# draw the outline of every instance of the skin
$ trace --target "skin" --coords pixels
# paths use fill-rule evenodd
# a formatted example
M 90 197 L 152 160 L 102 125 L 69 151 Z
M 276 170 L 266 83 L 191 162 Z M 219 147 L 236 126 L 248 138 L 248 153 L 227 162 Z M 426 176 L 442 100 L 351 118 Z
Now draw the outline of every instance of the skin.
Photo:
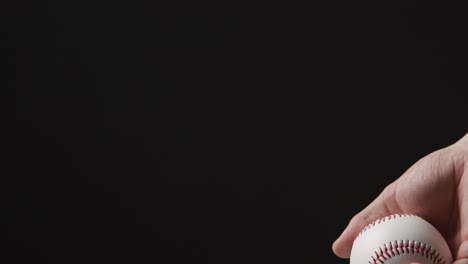
M 357 235 L 367 224 L 384 216 L 397 213 L 407 213 L 419 215 L 429 221 L 440 231 L 447 241 L 451 250 L 455 262 L 452 264 L 468 264 L 468 133 L 466 135 L 451 145 L 428 154 L 414 164 L 397 179 L 386 187 L 372 202 L 352 218 L 340 237 L 333 243 L 332 249 L 336 256 L 344 259 L 349 258 L 353 241 Z

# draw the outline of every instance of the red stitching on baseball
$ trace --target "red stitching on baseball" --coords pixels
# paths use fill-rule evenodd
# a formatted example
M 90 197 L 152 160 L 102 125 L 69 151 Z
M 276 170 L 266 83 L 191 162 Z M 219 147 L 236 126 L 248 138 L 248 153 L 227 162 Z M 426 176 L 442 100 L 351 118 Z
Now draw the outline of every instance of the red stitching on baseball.
M 390 242 L 382 247 L 379 247 L 379 250 L 375 251 L 375 255 L 371 256 L 371 260 L 367 263 L 372 264 L 383 264 L 392 258 L 397 257 L 403 254 L 417 254 L 422 256 L 434 264 L 444 264 L 446 263 L 440 253 L 436 252 L 435 249 L 426 244 L 415 241 L 402 240 Z
M 371 260 L 367 263 L 372 264 L 383 264 L 387 261 L 392 258 L 397 257 L 403 254 L 417 254 L 422 256 L 434 264 L 446 264 L 441 255 L 435 249 L 428 245 L 417 241 L 407 241 L 402 240 L 400 241 L 393 241 L 382 247 L 380 247 L 378 251 L 375 251 L 375 255 L 371 256 Z M 369 229 L 380 223 L 393 219 L 401 217 L 420 217 L 412 214 L 394 214 L 379 219 L 369 224 L 357 235 L 356 239 Z
M 378 219 L 364 227 L 360 233 L 358 234 L 356 238 L 360 236 L 366 231 L 370 228 L 385 221 L 393 219 L 400 217 L 418 217 L 417 215 L 409 214 L 395 214 L 391 215 Z

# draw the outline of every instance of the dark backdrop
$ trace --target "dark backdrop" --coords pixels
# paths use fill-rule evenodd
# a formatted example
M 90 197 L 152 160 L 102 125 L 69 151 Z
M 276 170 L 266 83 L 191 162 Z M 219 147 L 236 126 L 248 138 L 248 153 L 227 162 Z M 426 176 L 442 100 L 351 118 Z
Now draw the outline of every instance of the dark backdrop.
M 3 34 L 6 38 L 6 86 L 15 92 L 14 117 L 6 158 L 8 181 L 5 192 L 4 218 L 8 245 L 2 258 L 14 259 L 7 263 L 24 263 L 35 260 L 44 263 L 313 263 L 348 263 L 333 256 L 331 245 L 352 217 L 419 158 L 458 139 L 467 132 L 466 61 L 463 22 L 457 8 L 440 6 L 328 5 L 271 1 L 213 1 L 137 1 L 117 2 L 50 1 L 46 3 L 12 3 L 4 13 Z

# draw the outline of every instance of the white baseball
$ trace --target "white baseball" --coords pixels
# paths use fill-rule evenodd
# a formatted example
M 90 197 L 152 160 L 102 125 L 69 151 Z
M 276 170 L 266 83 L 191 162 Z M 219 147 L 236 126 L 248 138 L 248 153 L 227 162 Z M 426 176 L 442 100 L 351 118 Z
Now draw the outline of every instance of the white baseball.
M 446 241 L 439 231 L 431 224 L 419 216 L 408 214 L 393 214 L 377 220 L 365 227 L 354 240 L 351 252 L 350 260 L 350 264 L 408 264 L 414 262 L 426 264 L 452 264 L 453 259 L 448 245 Z

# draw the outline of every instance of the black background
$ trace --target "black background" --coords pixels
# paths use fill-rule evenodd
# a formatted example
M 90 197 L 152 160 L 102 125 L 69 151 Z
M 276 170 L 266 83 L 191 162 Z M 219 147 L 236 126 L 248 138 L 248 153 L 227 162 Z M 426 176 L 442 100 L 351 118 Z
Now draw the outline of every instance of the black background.
M 4 84 L 15 92 L 15 123 L 12 127 L 6 157 L 8 181 L 3 215 L 8 245 L 1 256 L 10 263 L 24 263 L 35 260 L 44 263 L 311 263 L 348 263 L 333 256 L 331 245 L 352 217 L 417 160 L 430 152 L 453 143 L 467 132 L 466 62 L 463 21 L 460 8 L 443 6 L 345 5 L 261 1 L 237 2 L 162 1 L 92 2 L 51 1 L 11 4 L 3 16 L 7 67 Z

